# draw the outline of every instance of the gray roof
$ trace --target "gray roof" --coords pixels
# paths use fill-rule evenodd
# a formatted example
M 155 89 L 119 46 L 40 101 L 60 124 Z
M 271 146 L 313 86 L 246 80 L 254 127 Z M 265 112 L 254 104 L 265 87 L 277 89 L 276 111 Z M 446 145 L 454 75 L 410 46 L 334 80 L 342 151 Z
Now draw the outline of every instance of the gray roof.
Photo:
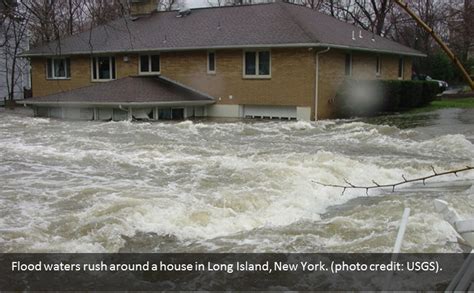
M 163 77 L 151 76 L 132 76 L 108 82 L 99 83 L 89 86 L 46 96 L 35 97 L 19 101 L 19 103 L 28 104 L 67 104 L 106 105 L 141 105 L 197 105 L 210 104 L 214 103 L 214 98 L 168 79 Z
M 159 51 L 173 51 L 177 50 L 260 47 L 329 47 L 375 51 L 389 53 L 419 56 L 425 56 L 421 52 L 363 30 L 311 9 L 301 6 L 277 1 L 276 3 L 225 7 L 193 9 L 191 14 L 180 18 L 176 18 L 177 12 L 158 12 L 134 20 L 126 17 L 120 19 L 79 34 L 32 49 L 23 56 L 48 55 L 62 55 L 104 53 Z M 358 37 L 361 31 L 362 38 Z

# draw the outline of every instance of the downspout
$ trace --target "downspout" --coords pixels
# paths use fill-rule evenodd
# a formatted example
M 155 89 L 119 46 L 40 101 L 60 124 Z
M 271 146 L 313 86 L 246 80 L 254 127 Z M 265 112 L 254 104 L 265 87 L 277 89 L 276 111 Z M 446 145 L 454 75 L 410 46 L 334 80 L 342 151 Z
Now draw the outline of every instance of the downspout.
M 315 121 L 319 120 L 318 119 L 318 110 L 319 90 L 319 56 L 322 54 L 324 54 L 330 51 L 331 48 L 330 47 L 326 47 L 328 48 L 322 51 L 316 52 L 315 65 L 315 92 L 314 96 L 315 102 L 314 101 L 315 109 L 315 114 L 314 112 Z

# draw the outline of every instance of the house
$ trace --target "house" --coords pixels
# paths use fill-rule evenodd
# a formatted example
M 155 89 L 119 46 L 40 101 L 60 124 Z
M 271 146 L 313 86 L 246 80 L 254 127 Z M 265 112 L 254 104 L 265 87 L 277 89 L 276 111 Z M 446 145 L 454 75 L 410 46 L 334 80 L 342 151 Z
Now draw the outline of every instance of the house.
M 420 52 L 345 23 L 305 7 L 280 1 L 273 3 L 162 12 L 157 12 L 155 0 L 133 0 L 132 15 L 80 34 L 33 49 L 22 55 L 31 60 L 33 98 L 22 101 L 35 109 L 37 115 L 43 116 L 101 120 L 130 118 L 177 119 L 192 117 L 247 117 L 314 120 L 334 117 L 334 99 L 338 88 L 345 79 L 411 79 L 413 57 L 426 56 Z

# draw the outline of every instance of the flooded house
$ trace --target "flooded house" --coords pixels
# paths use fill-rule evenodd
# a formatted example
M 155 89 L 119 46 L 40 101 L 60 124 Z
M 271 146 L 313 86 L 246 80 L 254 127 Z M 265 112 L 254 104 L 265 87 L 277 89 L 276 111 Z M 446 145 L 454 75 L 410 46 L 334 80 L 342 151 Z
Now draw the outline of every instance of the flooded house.
M 33 97 L 20 102 L 33 108 L 37 116 L 86 120 L 119 120 L 128 119 L 173 120 L 197 117 L 265 118 L 309 121 L 334 117 L 334 99 L 339 86 L 347 79 L 411 79 L 413 57 L 425 56 L 420 52 L 308 8 L 282 1 L 263 4 L 191 9 L 161 12 L 157 11 L 157 2 L 152 0 L 130 1 L 131 15 L 78 34 L 34 48 L 22 55 L 31 61 Z

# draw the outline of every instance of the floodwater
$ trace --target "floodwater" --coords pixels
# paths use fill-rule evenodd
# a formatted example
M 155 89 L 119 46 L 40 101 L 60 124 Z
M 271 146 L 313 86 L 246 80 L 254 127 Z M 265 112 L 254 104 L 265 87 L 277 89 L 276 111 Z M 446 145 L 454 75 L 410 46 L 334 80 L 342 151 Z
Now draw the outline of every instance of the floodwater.
M 354 184 L 389 183 L 430 174 L 433 165 L 439 172 L 474 164 L 474 111 L 454 109 L 419 115 L 390 116 L 364 120 L 308 122 L 249 121 L 192 121 L 163 123 L 97 122 L 80 122 L 43 119 L 6 111 L 0 113 L 0 252 L 390 252 L 394 244 L 400 219 L 405 207 L 412 208 L 402 252 L 460 252 L 463 248 L 456 243 L 457 233 L 434 211 L 433 200 L 438 198 L 446 200 L 465 218 L 474 216 L 474 171 L 428 180 L 427 185 L 413 184 L 397 189 L 394 194 L 389 190 L 370 191 L 348 190 L 342 195 L 342 190 L 318 185 L 312 181 L 343 185 L 345 179 Z

